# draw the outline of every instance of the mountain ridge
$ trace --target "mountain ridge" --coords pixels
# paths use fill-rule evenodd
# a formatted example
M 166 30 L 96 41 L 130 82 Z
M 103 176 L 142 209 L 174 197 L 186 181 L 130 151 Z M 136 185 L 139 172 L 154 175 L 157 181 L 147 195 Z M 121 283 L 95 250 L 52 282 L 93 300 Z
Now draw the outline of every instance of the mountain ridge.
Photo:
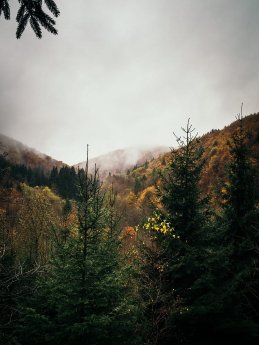
M 146 146 L 141 147 L 131 147 L 123 149 L 119 149 L 111 151 L 105 154 L 89 159 L 89 166 L 90 170 L 93 170 L 95 165 L 99 170 L 101 179 L 111 174 L 118 174 L 125 173 L 129 169 L 131 169 L 135 166 L 141 165 L 153 159 L 155 159 L 169 151 L 169 148 L 162 146 Z M 75 168 L 84 169 L 86 165 L 86 160 L 77 164 L 73 165 Z
M 89 159 L 89 163 L 90 171 L 94 169 L 95 163 L 99 170 L 100 178 L 103 179 L 109 175 L 124 174 L 133 169 L 148 163 L 148 170 L 161 165 L 161 161 L 167 161 L 169 156 L 170 148 L 163 146 L 144 146 L 142 147 L 132 147 L 114 150 L 96 157 Z M 0 133 L 0 154 L 6 153 L 8 158 L 11 162 L 33 168 L 41 167 L 43 171 L 49 173 L 53 167 L 61 168 L 67 166 L 78 168 L 85 168 L 86 160 L 73 165 L 69 165 L 59 160 L 53 158 L 12 138 Z M 228 154 L 225 148 L 230 134 L 236 126 L 237 120 L 221 129 L 213 129 L 209 132 L 198 137 L 208 148 L 205 158 L 211 160 L 211 165 L 207 168 L 206 173 L 209 177 L 211 171 L 218 165 L 219 170 L 222 169 L 227 159 Z M 259 131 L 259 113 L 255 113 L 244 117 L 243 120 L 246 129 L 249 133 L 249 140 L 252 146 L 253 158 L 257 162 L 259 154 L 257 144 L 259 140 L 259 134 L 257 138 L 256 130 Z
M 6 135 L 0 133 L 0 154 L 5 154 L 9 160 L 13 163 L 28 166 L 26 167 L 36 168 L 40 167 L 46 173 L 50 172 L 54 166 L 60 168 L 66 165 L 63 161 L 57 160 L 48 155 L 41 152 L 21 142 Z

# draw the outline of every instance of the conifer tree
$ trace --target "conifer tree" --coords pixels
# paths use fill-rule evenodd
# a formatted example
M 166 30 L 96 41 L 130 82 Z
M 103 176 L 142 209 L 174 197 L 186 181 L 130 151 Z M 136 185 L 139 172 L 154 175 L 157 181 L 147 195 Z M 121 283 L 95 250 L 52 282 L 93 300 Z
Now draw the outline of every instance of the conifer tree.
M 204 274 L 209 234 L 205 231 L 208 226 L 207 210 L 199 188 L 199 182 L 203 164 L 202 160 L 203 148 L 194 134 L 194 130 L 188 119 L 187 128 L 182 128 L 184 132 L 184 138 L 176 136 L 179 148 L 171 151 L 171 160 L 166 173 L 163 177 L 163 184 L 159 189 L 162 205 L 160 212 L 156 211 L 144 226 L 149 231 L 153 229 L 154 236 L 149 237 L 150 244 L 143 245 L 142 254 L 143 258 L 142 269 L 143 275 L 142 280 L 146 279 L 149 284 L 149 290 L 145 295 L 145 290 L 141 292 L 144 302 L 144 308 L 153 316 L 145 318 L 148 322 L 147 328 L 150 340 L 150 344 L 168 345 L 173 342 L 181 344 L 189 343 L 194 337 L 198 338 L 197 327 L 200 320 L 199 312 L 195 304 L 203 293 L 207 278 Z
M 18 24 L 16 34 L 17 39 L 21 38 L 22 35 L 29 21 L 31 27 L 38 38 L 42 38 L 42 27 L 51 33 L 55 35 L 58 33 L 55 27 L 56 21 L 46 13 L 43 7 L 44 4 L 54 17 L 59 17 L 60 12 L 54 0 L 18 0 L 20 6 L 17 13 L 16 18 Z M 0 17 L 3 12 L 4 19 L 8 20 L 11 18 L 10 11 L 9 0 L 0 0 Z
M 259 264 L 258 251 L 259 245 L 258 210 L 257 206 L 258 200 L 258 196 L 256 172 L 249 157 L 249 151 L 246 142 L 247 134 L 243 127 L 242 113 L 238 120 L 239 126 L 231 138 L 230 147 L 231 160 L 229 166 L 229 182 L 227 186 L 227 192 L 225 200 L 225 246 L 228 253 L 228 266 L 226 271 L 224 300 L 224 316 L 221 325 L 224 333 L 233 341 L 239 341 L 242 339 L 250 343 L 257 342 L 259 335 L 259 269 Z
M 126 267 L 123 266 L 119 258 L 119 243 L 116 234 L 116 223 L 114 219 L 114 212 L 110 211 L 106 196 L 98 177 L 98 169 L 91 175 L 88 168 L 88 153 L 87 156 L 86 170 L 79 170 L 78 200 L 77 205 L 78 224 L 63 241 L 55 241 L 56 251 L 45 274 L 38 280 L 37 291 L 29 300 L 22 310 L 20 321 L 16 334 L 21 344 L 59 344 L 70 345 L 87 343 L 88 344 L 137 344 L 138 340 L 134 335 L 133 325 L 136 320 L 136 304 L 131 297 Z M 110 197 L 112 205 L 114 198 Z
M 186 128 L 181 128 L 184 132 L 184 138 L 176 136 L 177 141 L 180 146 L 176 149 L 171 151 L 171 160 L 166 180 L 164 186 L 165 192 L 162 198 L 163 203 L 167 211 L 170 221 L 174 228 L 185 242 L 192 244 L 197 240 L 195 233 L 200 227 L 201 215 L 201 199 L 199 185 L 200 176 L 203 164 L 202 159 L 203 149 L 196 137 L 198 135 L 193 135 L 194 130 L 189 119 Z
M 202 197 L 199 185 L 203 164 L 202 156 L 203 154 L 203 149 L 197 137 L 194 133 L 195 130 L 188 119 L 186 128 L 182 128 L 184 133 L 183 137 L 176 136 L 179 148 L 171 151 L 171 160 L 167 174 L 164 179 L 164 183 L 161 198 L 165 211 L 166 216 L 175 231 L 175 236 L 168 237 L 168 262 L 170 274 L 169 285 L 169 289 L 173 290 L 175 300 L 181 301 L 181 308 L 173 309 L 172 319 L 171 322 L 175 324 L 175 334 L 171 335 L 179 342 L 184 342 L 198 335 L 197 334 L 198 317 L 195 305 L 196 300 L 203 294 L 206 284 L 206 278 L 204 274 L 207 268 L 205 263 L 207 258 L 208 253 L 207 249 L 209 240 L 209 213 L 208 208 L 205 203 L 206 199 Z

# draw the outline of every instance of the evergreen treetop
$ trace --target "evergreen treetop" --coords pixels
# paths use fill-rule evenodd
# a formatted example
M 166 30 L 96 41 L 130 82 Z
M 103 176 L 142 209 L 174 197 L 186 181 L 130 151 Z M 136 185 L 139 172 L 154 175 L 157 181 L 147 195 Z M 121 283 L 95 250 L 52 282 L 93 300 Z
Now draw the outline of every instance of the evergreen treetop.
M 188 120 L 186 128 L 181 128 L 184 132 L 183 138 L 175 135 L 180 148 L 171 150 L 171 159 L 167 175 L 164 181 L 164 192 L 162 196 L 162 202 L 165 207 L 167 213 L 170 221 L 176 231 L 181 237 L 183 241 L 195 241 L 194 232 L 200 228 L 201 214 L 201 198 L 199 185 L 200 177 L 203 165 L 202 157 L 203 153 L 203 149 L 197 138 L 197 135 L 193 135 L 194 129 Z

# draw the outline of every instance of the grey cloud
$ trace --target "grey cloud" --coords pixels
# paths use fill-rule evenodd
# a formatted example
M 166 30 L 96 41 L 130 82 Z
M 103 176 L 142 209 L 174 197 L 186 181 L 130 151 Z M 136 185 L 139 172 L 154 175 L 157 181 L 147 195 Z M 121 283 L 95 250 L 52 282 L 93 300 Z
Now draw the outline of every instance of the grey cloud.
M 172 131 L 177 131 L 190 116 L 199 133 L 222 127 L 232 121 L 243 100 L 245 113 L 258 112 L 259 104 L 258 94 L 259 28 L 257 17 L 259 6 L 258 0 L 243 1 L 239 0 L 179 0 L 175 1 L 167 0 L 80 0 L 75 3 L 67 0 L 60 3 L 61 16 L 58 20 L 59 36 L 54 38 L 45 32 L 42 40 L 37 40 L 28 28 L 20 42 L 15 40 L 15 22 L 7 23 L 0 21 L 1 43 L 0 66 L 1 79 L 0 84 L 0 131 L 59 159 L 72 163 L 84 160 L 87 142 L 91 144 L 92 156 L 115 149 L 137 145 L 157 144 L 171 146 L 173 142 Z

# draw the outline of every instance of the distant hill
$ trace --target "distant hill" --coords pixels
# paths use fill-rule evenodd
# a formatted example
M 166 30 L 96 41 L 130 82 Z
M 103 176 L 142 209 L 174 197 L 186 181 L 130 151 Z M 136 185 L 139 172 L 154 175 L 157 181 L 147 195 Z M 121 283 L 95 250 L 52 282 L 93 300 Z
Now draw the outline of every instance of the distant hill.
M 225 179 L 226 175 L 226 166 L 228 163 L 230 157 L 228 144 L 231 138 L 231 136 L 235 131 L 239 125 L 238 121 L 234 121 L 234 122 L 220 130 L 218 129 L 213 129 L 208 133 L 199 137 L 200 140 L 205 151 L 203 157 L 205 161 L 205 164 L 202 177 L 202 185 L 205 191 L 210 191 L 211 186 L 215 185 L 216 180 Z M 259 166 L 259 113 L 258 113 L 243 117 L 243 126 L 247 134 L 247 146 L 249 147 L 250 155 L 254 165 L 258 170 Z M 170 159 L 170 153 L 166 153 L 148 164 L 147 167 L 139 169 L 139 173 L 148 175 L 154 173 L 154 169 L 163 170 Z M 181 132 L 176 130 L 177 134 L 181 135 Z M 136 176 L 136 170 L 132 172 Z
M 160 183 L 161 176 L 168 165 L 171 158 L 170 152 L 161 155 L 157 158 L 152 160 L 147 163 L 134 167 L 125 173 L 107 177 L 105 181 L 106 185 L 113 184 L 113 189 L 118 195 L 121 204 L 126 211 L 125 220 L 125 226 L 134 226 L 140 223 L 142 219 L 150 214 L 150 207 L 160 202 L 156 195 L 156 185 Z M 229 162 L 230 155 L 228 142 L 230 141 L 232 135 L 237 128 L 238 122 L 236 121 L 222 129 L 214 129 L 199 138 L 205 151 L 203 157 L 205 162 L 200 185 L 204 195 L 210 195 L 212 204 L 217 207 L 224 184 L 227 180 L 227 166 Z M 247 143 L 250 153 L 250 157 L 257 172 L 259 168 L 259 113 L 243 117 L 243 126 L 247 134 Z M 182 135 L 181 130 L 174 129 L 178 135 Z
M 27 146 L 22 143 L 0 133 L 0 154 L 7 154 L 7 158 L 12 162 L 18 164 L 23 164 L 28 167 L 35 168 L 41 167 L 44 172 L 49 172 L 56 165 L 59 169 L 66 164 L 61 161 L 56 160 L 47 155 Z
M 144 164 L 145 163 L 157 158 L 162 155 L 170 149 L 162 146 L 161 147 L 141 148 L 134 148 L 122 149 L 116 150 L 89 160 L 89 169 L 93 171 L 95 163 L 99 171 L 102 179 L 110 174 L 119 174 L 127 172 L 127 170 Z M 85 169 L 86 162 L 84 161 L 74 165 L 77 167 Z
M 205 165 L 202 176 L 201 187 L 206 192 L 213 192 L 213 189 L 217 188 L 217 185 L 220 185 L 220 181 L 225 181 L 227 177 L 227 165 L 228 165 L 230 156 L 228 144 L 233 134 L 239 125 L 238 121 L 235 121 L 228 126 L 226 126 L 221 130 L 212 130 L 211 132 L 204 135 L 200 138 L 205 150 L 204 157 L 205 161 Z M 243 126 L 247 134 L 246 142 L 249 149 L 249 155 L 257 172 L 259 167 L 259 113 L 258 113 L 243 117 Z

